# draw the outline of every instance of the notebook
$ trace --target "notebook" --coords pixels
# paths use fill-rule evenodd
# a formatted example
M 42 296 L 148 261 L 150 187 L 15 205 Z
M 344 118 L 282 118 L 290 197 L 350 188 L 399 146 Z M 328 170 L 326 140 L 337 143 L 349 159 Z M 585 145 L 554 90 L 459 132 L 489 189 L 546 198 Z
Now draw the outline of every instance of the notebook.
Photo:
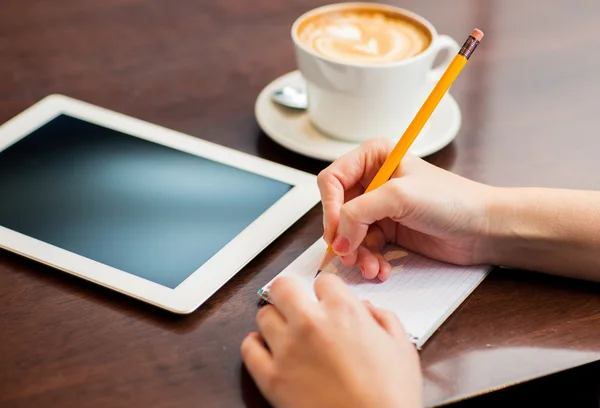
M 390 310 L 396 314 L 409 334 L 410 339 L 419 350 L 430 337 L 482 281 L 488 274 L 491 266 L 457 266 L 433 260 L 396 246 L 388 245 L 382 253 L 392 266 L 392 274 L 386 282 L 364 279 L 358 267 L 347 267 L 342 264 L 340 258 L 335 258 L 321 273 L 335 273 L 343 279 L 360 299 L 369 300 L 373 305 Z M 313 289 L 316 271 L 328 245 L 321 238 L 311 246 L 277 276 L 292 275 L 297 277 L 316 300 Z M 260 298 L 269 303 L 269 286 L 275 278 L 257 292 Z

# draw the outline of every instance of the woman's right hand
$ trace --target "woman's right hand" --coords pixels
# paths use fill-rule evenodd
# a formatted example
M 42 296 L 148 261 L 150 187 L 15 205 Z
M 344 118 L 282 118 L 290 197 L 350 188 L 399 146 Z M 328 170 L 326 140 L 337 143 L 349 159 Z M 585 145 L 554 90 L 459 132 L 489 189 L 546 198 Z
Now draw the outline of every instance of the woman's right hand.
M 487 204 L 494 188 L 461 177 L 430 164 L 414 156 L 406 155 L 391 179 L 382 186 L 366 194 L 363 193 L 393 148 L 393 141 L 386 139 L 374 139 L 365 143 L 355 150 L 337 160 L 319 174 L 318 181 L 324 212 L 324 238 L 347 266 L 359 264 L 364 278 L 386 280 L 391 272 L 391 265 L 379 254 L 385 243 L 393 243 L 431 258 L 455 264 L 475 264 L 483 262 L 483 243 L 488 227 Z

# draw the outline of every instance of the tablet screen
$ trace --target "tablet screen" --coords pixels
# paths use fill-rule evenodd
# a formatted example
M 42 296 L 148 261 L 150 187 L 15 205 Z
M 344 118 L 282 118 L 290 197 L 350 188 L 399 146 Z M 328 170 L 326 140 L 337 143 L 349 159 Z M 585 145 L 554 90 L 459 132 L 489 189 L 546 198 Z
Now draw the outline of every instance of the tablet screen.
M 65 115 L 60 115 L 0 153 L 0 225 L 9 229 L 165 286 L 174 289 L 291 189 L 291 185 L 151 142 Z

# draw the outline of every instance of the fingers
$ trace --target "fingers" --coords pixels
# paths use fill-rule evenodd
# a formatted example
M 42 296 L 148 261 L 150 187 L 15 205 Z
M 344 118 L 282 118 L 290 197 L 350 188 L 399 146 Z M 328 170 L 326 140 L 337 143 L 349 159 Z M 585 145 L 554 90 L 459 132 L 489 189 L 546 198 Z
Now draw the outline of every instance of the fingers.
M 383 328 L 395 338 L 403 340 L 406 340 L 407 336 L 408 336 L 404 328 L 395 314 L 385 309 L 379 308 L 374 308 L 371 312 L 373 316 Z
M 384 231 L 377 223 L 373 223 L 375 224 L 370 225 L 367 233 L 364 240 L 364 246 L 373 252 L 376 253 L 380 252 L 384 247 L 386 243 L 386 237 Z
M 275 280 L 272 284 L 269 290 L 269 297 L 274 305 L 286 321 L 292 322 L 303 316 L 312 312 L 315 307 L 315 303 L 304 286 L 303 287 L 297 278 L 290 276 L 283 276 Z
M 259 310 L 256 316 L 256 322 L 260 332 L 265 341 L 273 352 L 276 347 L 276 341 L 284 335 L 285 329 L 285 319 L 277 309 L 272 305 L 267 305 Z
M 361 245 L 358 249 L 358 263 L 362 274 L 365 279 L 372 279 L 378 276 L 380 268 L 379 262 L 374 253 L 365 247 Z
M 264 391 L 270 382 L 274 372 L 274 363 L 271 355 L 266 348 L 259 333 L 250 333 L 244 340 L 241 345 L 241 353 L 242 359 L 250 374 L 261 391 Z
M 371 270 L 367 270 L 363 271 L 363 276 L 367 279 L 372 279 L 376 277 L 382 281 L 387 280 L 391 274 L 391 266 L 380 253 L 386 244 L 385 234 L 382 228 L 376 223 L 370 226 L 364 241 L 364 246 L 370 250 L 377 262 L 376 267 Z
M 385 259 L 381 253 L 375 253 L 375 257 L 376 257 L 379 263 L 379 271 L 377 275 L 377 278 L 381 281 L 383 282 L 390 278 L 392 272 L 392 268 L 389 262 Z
M 332 274 L 325 274 L 316 279 L 314 286 L 314 290 L 317 297 L 320 301 L 332 305 L 343 303 L 359 303 L 358 299 L 343 280 L 337 276 Z
M 402 340 L 406 340 L 407 336 L 408 336 L 404 328 L 395 314 L 385 309 L 376 307 L 368 301 L 363 302 L 367 307 L 371 314 L 378 323 L 383 328 L 391 335 L 395 338 Z
M 361 245 L 358 250 L 353 252 L 348 255 L 341 258 L 342 262 L 345 266 L 351 267 L 356 265 L 360 268 L 362 276 L 366 279 L 372 279 L 377 278 L 382 281 L 386 281 L 391 276 L 392 268 L 388 261 L 378 252 L 374 252 Z
M 365 187 L 365 182 L 368 183 L 373 177 L 393 147 L 393 141 L 386 139 L 372 139 L 334 162 L 319 174 L 317 179 L 323 205 L 324 217 L 325 240 L 331 244 L 338 226 L 340 211 L 346 199 L 350 199 L 354 196 L 361 194 Z
M 377 277 L 380 281 L 385 281 L 390 277 L 392 269 L 391 266 L 380 253 L 386 242 L 384 233 L 380 226 L 376 224 L 371 224 L 362 245 L 358 249 L 340 258 L 345 266 L 353 266 L 358 265 L 361 271 L 362 275 L 365 279 L 373 279 Z
M 337 230 L 337 234 L 332 244 L 333 250 L 339 255 L 343 256 L 356 250 L 365 238 L 370 225 L 379 220 L 386 218 L 400 218 L 402 211 L 401 193 L 398 184 L 397 180 L 387 182 L 382 186 L 366 194 L 359 196 L 343 205 L 340 214 L 339 224 Z
M 350 267 L 354 266 L 357 264 L 358 256 L 358 251 L 354 251 L 340 258 L 342 262 L 345 266 Z
M 323 218 L 324 238 L 327 243 L 331 243 L 339 222 L 339 213 L 344 201 L 344 185 L 335 172 L 328 168 L 320 173 L 319 174 L 317 179 L 320 192 L 323 209 Z

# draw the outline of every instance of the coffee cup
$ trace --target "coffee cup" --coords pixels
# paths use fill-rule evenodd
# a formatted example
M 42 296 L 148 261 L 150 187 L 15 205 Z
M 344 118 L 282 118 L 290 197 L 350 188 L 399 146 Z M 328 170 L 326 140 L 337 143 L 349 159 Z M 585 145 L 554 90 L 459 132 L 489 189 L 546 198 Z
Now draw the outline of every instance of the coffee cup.
M 361 143 L 373 137 L 400 138 L 429 94 L 431 90 L 460 48 L 457 42 L 447 35 L 439 35 L 431 23 L 419 15 L 397 7 L 383 4 L 354 2 L 328 5 L 311 10 L 298 18 L 292 26 L 292 35 L 298 67 L 305 80 L 308 100 L 308 115 L 312 124 L 326 135 L 344 141 Z M 444 49 L 448 54 L 438 66 L 433 67 L 436 58 Z

